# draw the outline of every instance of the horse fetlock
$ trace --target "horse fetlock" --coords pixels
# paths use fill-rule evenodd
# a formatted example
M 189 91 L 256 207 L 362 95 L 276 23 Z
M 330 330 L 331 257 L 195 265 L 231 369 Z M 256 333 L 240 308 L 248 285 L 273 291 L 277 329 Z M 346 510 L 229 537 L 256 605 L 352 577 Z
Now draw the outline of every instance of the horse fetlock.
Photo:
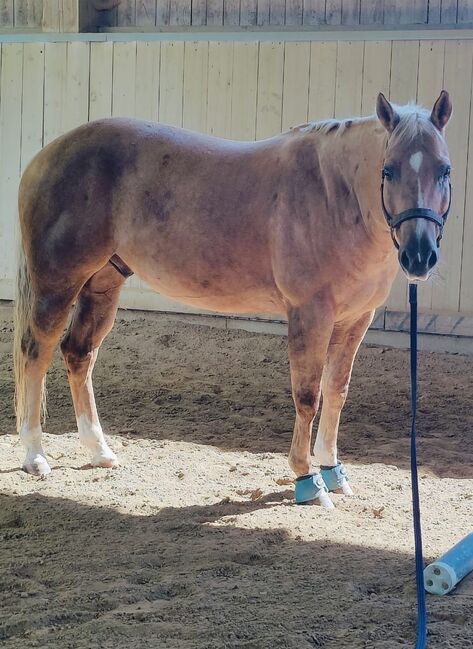
M 311 469 L 311 459 L 306 457 L 302 457 L 291 450 L 288 457 L 288 463 L 290 467 L 298 477 L 310 473 Z
M 93 453 L 91 464 L 93 466 L 108 468 L 114 467 L 118 465 L 118 458 L 108 445 L 106 441 L 100 424 L 94 423 L 85 415 L 80 415 L 77 420 L 80 442 Z

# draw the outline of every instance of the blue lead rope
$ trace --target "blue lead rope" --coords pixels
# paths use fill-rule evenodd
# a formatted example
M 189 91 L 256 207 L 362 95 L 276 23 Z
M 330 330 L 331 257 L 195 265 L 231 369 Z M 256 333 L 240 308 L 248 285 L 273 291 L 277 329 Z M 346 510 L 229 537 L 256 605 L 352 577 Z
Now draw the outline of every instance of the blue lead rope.
M 411 478 L 413 509 L 413 520 L 415 544 L 415 553 L 417 600 L 418 615 L 417 620 L 417 636 L 416 649 L 425 649 L 427 634 L 427 618 L 423 575 L 424 565 L 422 540 L 420 506 L 417 461 L 416 438 L 417 383 L 417 284 L 409 284 L 410 322 L 410 359 L 411 381 L 411 408 L 412 412 L 411 433 Z

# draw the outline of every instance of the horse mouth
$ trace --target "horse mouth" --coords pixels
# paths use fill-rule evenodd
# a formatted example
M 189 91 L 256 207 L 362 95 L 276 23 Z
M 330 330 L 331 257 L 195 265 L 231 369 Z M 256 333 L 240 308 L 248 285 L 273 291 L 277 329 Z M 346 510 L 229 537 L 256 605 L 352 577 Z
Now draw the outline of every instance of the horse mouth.
M 422 275 L 412 274 L 403 268 L 402 270 L 410 283 L 418 283 L 425 282 L 429 280 L 432 274 L 432 270 L 426 271 L 428 272 Z

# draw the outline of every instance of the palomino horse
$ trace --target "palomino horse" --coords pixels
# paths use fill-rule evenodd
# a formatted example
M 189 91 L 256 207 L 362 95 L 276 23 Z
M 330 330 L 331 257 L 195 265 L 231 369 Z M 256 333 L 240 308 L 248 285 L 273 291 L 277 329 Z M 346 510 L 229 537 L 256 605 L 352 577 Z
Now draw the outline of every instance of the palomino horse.
M 26 450 L 25 471 L 40 476 L 51 471 L 42 448 L 41 409 L 45 375 L 74 301 L 74 315 L 61 344 L 71 389 L 80 439 L 90 451 L 92 466 L 113 467 L 118 461 L 104 438 L 94 400 L 92 373 L 99 347 L 114 323 L 120 291 L 127 275 L 134 273 L 163 294 L 190 305 L 221 312 L 282 314 L 288 318 L 288 346 L 296 420 L 288 463 L 299 477 L 312 471 L 310 444 L 312 426 L 322 392 L 323 404 L 314 450 L 314 463 L 333 473 L 337 487 L 350 494 L 337 455 L 337 435 L 341 409 L 345 402 L 354 356 L 377 308 L 385 301 L 400 262 L 410 280 L 426 279 L 437 260 L 440 235 L 449 200 L 449 159 L 443 132 L 452 110 L 448 93 L 443 91 L 430 112 L 413 105 L 395 107 L 380 93 L 377 102 L 377 116 L 306 124 L 276 137 L 256 142 L 228 141 L 149 122 L 126 119 L 105 119 L 84 125 L 56 139 L 37 155 L 22 176 L 19 197 L 22 244 L 16 311 L 15 353 L 17 425 Z M 319 495 L 328 507 L 331 503 L 323 488 Z M 385 180 L 381 199 L 380 172 Z M 397 255 L 391 237 L 399 248 Z

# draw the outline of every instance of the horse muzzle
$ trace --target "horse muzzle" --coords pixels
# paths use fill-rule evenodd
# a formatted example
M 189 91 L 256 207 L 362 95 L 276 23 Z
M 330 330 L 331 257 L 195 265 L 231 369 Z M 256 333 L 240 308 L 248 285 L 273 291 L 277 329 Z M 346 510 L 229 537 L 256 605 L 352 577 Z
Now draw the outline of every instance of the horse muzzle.
M 418 237 L 412 234 L 406 243 L 399 246 L 398 256 L 399 262 L 409 281 L 423 281 L 428 279 L 432 271 L 438 260 L 438 249 L 437 242 L 430 237 L 426 236 Z

